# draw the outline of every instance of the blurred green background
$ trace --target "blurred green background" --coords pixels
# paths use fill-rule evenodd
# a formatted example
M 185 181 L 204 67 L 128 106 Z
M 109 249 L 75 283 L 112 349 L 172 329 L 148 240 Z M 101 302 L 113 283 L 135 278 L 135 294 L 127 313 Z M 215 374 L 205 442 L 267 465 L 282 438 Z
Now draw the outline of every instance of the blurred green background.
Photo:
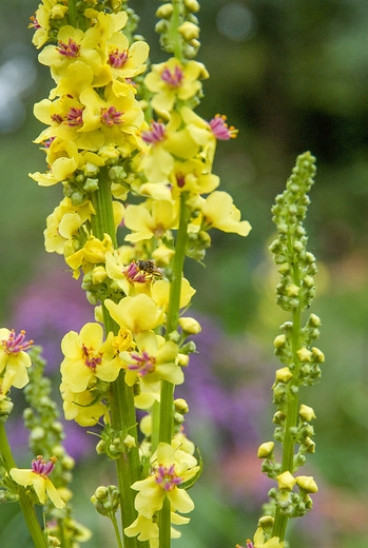
M 318 546 L 326 548 L 368 547 L 368 456 L 368 253 L 368 4 L 363 0 L 269 0 L 247 1 L 202 0 L 200 16 L 202 45 L 198 59 L 206 64 L 212 78 L 204 84 L 205 96 L 197 112 L 209 120 L 218 112 L 227 114 L 229 122 L 240 129 L 236 141 L 220 143 L 214 171 L 221 176 L 223 189 L 228 191 L 254 228 L 247 239 L 213 232 L 213 247 L 207 252 L 206 267 L 187 263 L 187 274 L 197 291 L 193 306 L 220 328 L 229 347 L 229 362 L 236 352 L 239 368 L 229 368 L 224 351 L 222 364 L 216 364 L 219 383 L 231 371 L 235 385 L 239 378 L 255 393 L 255 378 L 262 378 L 267 397 L 278 362 L 273 358 L 272 341 L 283 318 L 274 303 L 275 279 L 267 246 L 273 234 L 270 210 L 275 195 L 282 191 L 297 154 L 309 149 L 318 159 L 318 172 L 307 222 L 310 249 L 319 260 L 318 291 L 312 310 L 322 317 L 323 325 L 319 346 L 327 355 L 321 384 L 305 393 L 306 403 L 315 407 L 317 451 L 309 460 L 307 473 L 314 474 L 320 483 L 320 493 L 314 496 L 315 509 L 308 517 L 291 525 L 291 548 Z M 66 270 L 62 261 L 44 252 L 42 234 L 46 218 L 61 198 L 60 188 L 42 189 L 29 179 L 26 173 L 44 169 L 44 158 L 32 141 L 42 128 L 32 116 L 32 104 L 46 96 L 51 85 L 47 71 L 38 65 L 27 24 L 38 3 L 34 0 L 0 0 L 0 153 L 1 195 L 0 206 L 1 250 L 0 304 L 1 325 L 9 326 L 16 303 L 30 283 L 35 284 L 49 269 Z M 255 529 L 260 501 L 266 500 L 267 487 L 260 474 L 260 464 L 254 457 L 258 445 L 249 443 L 226 453 L 226 442 L 199 422 L 194 433 L 205 456 L 206 471 L 193 493 L 197 508 L 181 539 L 173 544 L 179 548 L 223 548 L 245 540 Z M 108 545 L 109 525 L 97 517 L 89 501 L 98 475 L 99 482 L 114 481 L 92 452 L 77 464 L 75 505 L 79 520 L 95 530 L 95 537 L 84 546 L 91 548 Z M 145 0 L 130 2 L 141 17 L 140 32 L 150 41 L 154 62 L 163 60 L 153 28 L 154 14 L 159 2 Z M 256 426 L 260 441 L 270 439 L 272 408 L 262 398 Z M 0 516 L 18 523 L 12 507 L 6 507 Z M 10 536 L 2 547 L 12 548 Z M 43 312 L 35 307 L 35 317 Z

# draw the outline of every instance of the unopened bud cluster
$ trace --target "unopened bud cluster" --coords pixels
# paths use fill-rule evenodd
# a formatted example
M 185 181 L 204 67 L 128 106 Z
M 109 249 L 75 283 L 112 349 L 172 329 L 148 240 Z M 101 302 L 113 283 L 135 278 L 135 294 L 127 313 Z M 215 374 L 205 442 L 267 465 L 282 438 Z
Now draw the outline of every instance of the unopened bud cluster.
M 96 447 L 97 454 L 106 454 L 109 458 L 114 460 L 118 458 L 124 453 L 129 452 L 132 447 L 135 447 L 136 443 L 135 438 L 126 431 L 117 431 L 113 429 L 110 425 L 106 425 L 103 431 L 102 430 L 101 438 Z
M 54 456 L 58 459 L 53 474 L 54 481 L 59 486 L 65 486 L 71 482 L 72 478 L 72 471 L 74 467 L 74 459 L 67 454 L 63 445 L 64 433 L 64 429 L 62 424 L 59 420 L 59 412 L 56 404 L 51 398 L 51 383 L 50 379 L 44 376 L 45 362 L 40 354 L 41 350 L 40 347 L 33 347 L 30 352 L 33 366 L 29 372 L 29 382 L 24 389 L 25 399 L 29 405 L 24 411 L 23 415 L 25 426 L 30 430 L 29 443 L 31 450 L 34 455 L 42 454 L 46 458 Z
M 159 21 L 156 25 L 156 31 L 160 36 L 160 43 L 163 49 L 169 53 L 174 53 L 175 49 L 174 40 L 180 40 L 180 48 L 183 52 L 185 57 L 190 59 L 195 57 L 200 46 L 199 37 L 200 30 L 196 14 L 200 8 L 198 0 L 185 0 L 181 2 L 175 0 L 171 2 L 163 2 L 156 12 Z M 176 27 L 178 32 L 173 41 L 173 34 L 172 29 Z M 179 25 L 176 24 L 179 20 Z
M 300 156 L 286 185 L 286 189 L 282 194 L 277 196 L 272 210 L 273 220 L 277 227 L 278 233 L 277 237 L 270 246 L 270 250 L 274 255 L 274 259 L 281 277 L 277 290 L 277 302 L 285 311 L 308 307 L 314 296 L 314 277 L 317 271 L 313 254 L 306 250 L 307 238 L 303 223 L 309 203 L 308 193 L 313 183 L 313 178 L 316 171 L 314 158 L 308 152 Z
M 316 384 L 321 375 L 320 365 L 324 362 L 324 355 L 313 343 L 319 337 L 320 319 L 316 314 L 310 312 L 304 320 L 304 312 L 309 308 L 315 292 L 314 276 L 316 272 L 315 258 L 306 248 L 308 238 L 303 224 L 309 202 L 308 193 L 312 185 L 316 169 L 314 158 L 307 152 L 299 157 L 288 181 L 284 193 L 278 196 L 272 210 L 273 218 L 277 228 L 277 237 L 270 247 L 280 275 L 280 282 L 277 287 L 277 303 L 285 310 L 291 312 L 291 318 L 280 326 L 280 332 L 274 340 L 274 351 L 282 365 L 276 372 L 273 387 L 273 401 L 276 407 L 273 419 L 275 425 L 274 440 L 282 445 L 283 457 L 279 461 L 275 455 L 275 444 L 272 440 L 264 443 L 258 448 L 258 457 L 263 459 L 262 472 L 277 482 L 277 486 L 269 491 L 270 503 L 265 512 L 275 520 L 271 531 L 264 531 L 265 540 L 278 536 L 282 542 L 286 527 L 285 522 L 288 518 L 302 516 L 313 507 L 310 494 L 318 491 L 314 478 L 309 476 L 296 476 L 295 472 L 305 463 L 306 455 L 315 451 L 314 430 L 311 423 L 316 417 L 312 408 L 299 402 L 299 387 Z
M 119 507 L 120 500 L 120 496 L 119 491 L 117 487 L 113 485 L 109 485 L 108 487 L 103 486 L 99 486 L 96 490 L 94 494 L 91 498 L 93 504 L 98 512 L 103 515 L 107 515 L 115 514 Z

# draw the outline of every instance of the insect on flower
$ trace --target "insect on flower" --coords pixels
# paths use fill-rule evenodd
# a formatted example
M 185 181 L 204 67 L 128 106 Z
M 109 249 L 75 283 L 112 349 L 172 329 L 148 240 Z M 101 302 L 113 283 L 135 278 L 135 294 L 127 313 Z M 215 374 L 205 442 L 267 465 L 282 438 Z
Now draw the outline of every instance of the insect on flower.
M 139 270 L 158 278 L 162 278 L 162 273 L 161 269 L 157 268 L 155 265 L 154 261 L 149 259 L 150 260 L 138 260 L 136 264 Z

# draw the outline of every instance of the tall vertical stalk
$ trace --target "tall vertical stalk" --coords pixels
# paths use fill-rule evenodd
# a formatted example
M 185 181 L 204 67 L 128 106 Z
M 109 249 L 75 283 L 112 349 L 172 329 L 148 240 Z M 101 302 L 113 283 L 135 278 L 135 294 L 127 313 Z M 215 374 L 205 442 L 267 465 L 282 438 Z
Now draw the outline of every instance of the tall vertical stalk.
M 48 544 L 42 530 L 36 514 L 35 508 L 26 493 L 24 487 L 19 487 L 18 493 L 19 495 L 19 504 L 26 523 L 34 544 L 35 548 L 47 548 Z M 7 470 L 8 471 L 16 466 L 8 441 L 5 429 L 4 423 L 0 421 L 0 455 L 4 465 Z
M 173 268 L 172 279 L 170 289 L 170 297 L 167 315 L 167 322 L 166 327 L 168 335 L 176 330 L 178 326 L 181 286 L 185 256 L 187 239 L 187 230 L 188 218 L 186 204 L 186 194 L 182 193 L 180 199 L 180 217 L 173 263 Z M 174 385 L 163 379 L 161 388 L 160 407 L 159 436 L 159 441 L 166 443 L 171 444 L 173 431 L 174 400 Z M 159 520 L 160 527 L 159 530 L 160 548 L 169 548 L 171 544 L 171 533 L 170 504 L 167 498 L 160 513 Z
M 118 432 L 128 431 L 134 437 L 136 445 L 127 452 L 122 454 L 116 461 L 117 474 L 120 494 L 122 529 L 133 522 L 136 517 L 136 513 L 134 505 L 134 498 L 135 494 L 130 486 L 140 478 L 140 463 L 138 451 L 137 423 L 134 402 L 133 388 L 128 386 L 124 380 L 124 372 L 122 371 L 117 379 L 111 385 L 110 409 L 111 413 L 111 427 Z M 114 221 L 111 190 L 110 182 L 102 170 L 98 190 L 91 195 L 96 214 L 92 220 L 92 229 L 95 236 L 102 239 L 105 233 L 111 237 L 114 247 L 117 247 L 116 231 Z M 119 329 L 117 325 L 112 319 L 103 305 L 103 316 L 106 333 L 111 331 L 116 335 Z M 126 548 L 136 548 L 138 544 L 136 537 L 128 537 L 124 535 L 124 544 Z M 142 547 L 147 546 L 147 543 L 138 543 Z

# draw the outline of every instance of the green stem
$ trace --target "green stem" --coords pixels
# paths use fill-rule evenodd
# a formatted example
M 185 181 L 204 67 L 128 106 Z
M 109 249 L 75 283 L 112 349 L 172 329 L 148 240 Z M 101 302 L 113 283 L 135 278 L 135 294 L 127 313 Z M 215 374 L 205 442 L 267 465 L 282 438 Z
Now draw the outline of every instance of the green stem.
M 163 504 L 163 506 L 160 512 L 159 519 L 159 548 L 166 548 L 171 546 L 171 508 L 170 501 L 165 497 Z
M 179 61 L 183 61 L 182 44 L 182 39 L 181 35 L 178 30 L 178 28 L 181 24 L 181 20 L 180 16 L 182 7 L 182 0 L 172 0 L 173 10 L 170 22 L 170 26 L 168 36 L 170 45 L 172 46 L 174 55 Z
M 167 315 L 167 323 L 166 328 L 168 334 L 176 330 L 178 326 L 180 303 L 181 285 L 185 256 L 187 240 L 187 229 L 188 219 L 186 203 L 186 195 L 182 192 L 180 200 L 180 216 L 173 267 L 169 304 Z M 173 424 L 174 406 L 173 401 L 175 388 L 173 384 L 164 380 L 161 386 L 160 409 L 159 436 L 159 441 L 164 443 L 171 444 L 173 431 Z M 171 542 L 171 527 L 170 504 L 166 499 L 159 516 L 159 530 L 160 548 L 170 548 Z
M 288 471 L 293 474 L 294 468 L 295 441 L 293 432 L 298 423 L 299 399 L 298 390 L 293 391 L 292 388 L 299 388 L 296 381 L 289 386 L 286 414 L 286 422 L 283 446 L 282 472 Z M 293 371 L 294 379 L 298 378 L 300 363 L 297 353 L 300 347 L 301 321 L 302 310 L 300 305 L 293 313 L 293 323 L 291 338 L 292 358 L 294 366 Z M 277 505 L 276 509 L 272 536 L 278 536 L 280 540 L 284 540 L 289 517 Z M 293 282 L 298 286 L 300 282 L 300 271 L 298 265 L 291 259 L 292 264 L 294 262 L 293 273 Z
M 77 28 L 77 15 L 76 4 L 76 0 L 69 0 L 68 5 L 68 17 L 70 25 L 71 25 L 76 28 Z
M 19 504 L 29 531 L 33 541 L 35 548 L 47 548 L 47 542 L 38 520 L 34 506 L 27 495 L 25 490 L 20 486 L 18 491 L 19 495 Z M 16 464 L 13 457 L 8 441 L 5 429 L 4 423 L 0 421 L 0 454 L 4 465 L 8 472 L 12 468 L 16 468 Z
M 101 176 L 99 182 L 99 186 L 97 191 L 91 194 L 91 200 L 95 209 L 96 214 L 92 216 L 92 230 L 94 235 L 98 238 L 102 240 L 106 233 L 111 237 L 114 247 L 117 248 L 117 242 L 115 225 L 114 221 L 111 188 L 111 184 L 104 170 L 101 170 Z
M 113 525 L 114 530 L 118 546 L 118 548 L 123 548 L 123 545 L 121 539 L 120 533 L 117 522 L 116 517 L 114 513 L 113 512 L 110 516 L 111 521 Z
M 137 422 L 135 412 L 133 388 L 125 383 L 123 371 L 111 386 L 111 427 L 118 432 L 127 432 L 135 438 L 136 444 L 128 453 L 124 453 L 116 461 L 117 474 L 119 487 L 122 529 L 132 523 L 137 515 L 134 505 L 135 492 L 131 489 L 131 485 L 140 478 L 140 463 L 138 449 Z M 96 213 L 92 219 L 92 232 L 101 240 L 105 234 L 109 234 L 116 249 L 117 242 L 112 203 L 111 185 L 107 177 L 101 176 L 98 191 L 92 194 L 92 200 Z M 103 306 L 103 314 L 106 333 L 110 331 L 117 335 L 119 327 L 111 318 L 107 310 Z M 137 548 L 138 542 L 135 537 L 131 538 L 124 535 L 124 548 Z M 148 542 L 139 543 L 140 548 L 148 548 Z

